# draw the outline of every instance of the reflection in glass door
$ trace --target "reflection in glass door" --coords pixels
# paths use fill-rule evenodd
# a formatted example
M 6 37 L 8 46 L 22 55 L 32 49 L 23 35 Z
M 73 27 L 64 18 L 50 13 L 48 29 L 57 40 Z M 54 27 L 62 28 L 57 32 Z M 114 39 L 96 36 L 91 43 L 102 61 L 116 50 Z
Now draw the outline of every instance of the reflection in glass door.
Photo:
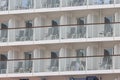
M 77 49 L 76 51 L 77 61 L 80 65 L 80 69 L 79 67 L 80 70 L 85 70 L 86 62 L 86 57 L 85 59 L 86 54 L 86 50 L 84 49 Z
M 33 40 L 33 30 L 32 29 L 33 25 L 33 21 L 31 20 L 27 20 L 29 21 L 25 21 L 26 28 L 25 39 L 28 40 Z
M 52 27 L 48 28 L 48 31 L 46 32 L 48 32 L 46 36 L 48 40 L 49 39 L 58 39 L 59 37 L 59 26 L 58 28 L 59 23 L 59 19 L 53 19 L 55 20 L 51 20 L 51 23 Z
M 78 24 L 77 29 L 77 36 L 78 38 L 82 38 L 86 37 L 86 26 L 83 24 L 87 24 L 86 23 L 87 18 L 85 17 L 79 17 L 81 18 L 77 18 L 77 26 Z
M 112 56 L 111 56 L 113 53 L 113 48 L 108 48 L 104 49 L 104 56 L 102 60 L 102 62 L 100 66 L 101 68 L 106 69 L 111 69 L 112 67 Z
M 105 37 L 109 37 L 113 36 L 113 25 L 109 23 L 113 22 L 113 20 L 114 20 L 112 16 L 106 16 L 108 17 L 104 17 L 104 24 L 105 22 L 104 29 L 104 35 Z
M 25 72 L 32 72 L 32 60 L 31 60 L 33 56 L 32 51 L 30 52 L 24 52 L 25 59 L 24 68 Z
M 50 71 L 58 71 L 59 61 L 58 56 L 59 58 L 59 51 L 51 51 L 51 60 L 50 67 Z

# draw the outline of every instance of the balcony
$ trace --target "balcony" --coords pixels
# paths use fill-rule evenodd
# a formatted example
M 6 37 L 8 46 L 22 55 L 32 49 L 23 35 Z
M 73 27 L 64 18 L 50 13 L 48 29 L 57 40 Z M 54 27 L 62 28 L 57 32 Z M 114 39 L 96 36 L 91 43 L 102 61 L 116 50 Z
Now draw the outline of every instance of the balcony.
M 89 42 L 89 39 L 94 39 L 92 40 L 98 39 L 98 40 L 105 39 L 107 40 L 112 39 L 113 41 L 113 38 L 117 40 L 118 38 L 119 40 L 120 34 L 119 29 L 120 31 L 119 25 L 119 21 L 117 24 L 117 22 L 115 23 L 111 23 L 107 24 L 101 23 L 93 24 L 77 25 L 73 25 L 55 26 L 51 27 L 53 26 L 43 27 L 45 28 L 41 27 L 26 28 L 10 29 L 1 29 L 0 32 L 0 42 L 15 42 L 32 41 L 38 41 L 55 40 L 59 40 L 59 41 L 63 40 L 67 41 L 65 40 L 78 40 L 85 39 L 83 40 L 87 39 Z M 101 40 L 103 41 L 105 40 Z
M 3 65 L 0 65 L 0 68 L 1 74 L 5 74 L 7 73 L 11 74 L 12 72 L 12 74 L 29 73 L 34 73 L 51 72 L 69 72 L 74 71 L 74 72 L 78 71 L 82 72 L 87 71 L 87 72 L 92 71 L 96 71 L 97 74 L 98 70 L 102 71 L 107 70 L 107 71 L 110 70 L 108 71 L 119 70 L 120 68 L 120 66 L 118 61 L 120 57 L 119 55 L 111 55 L 113 56 L 109 55 L 111 56 L 94 56 L 78 57 L 66 57 L 55 59 L 46 58 L 44 59 L 45 58 L 40 59 L 24 60 L 17 60 L 13 61 L 15 60 L 5 61 L 0 61 L 0 63 Z M 14 65 L 11 65 L 12 64 Z
M 64 7 L 62 8 L 67 7 L 75 7 L 84 6 L 88 7 L 86 6 L 97 5 L 106 5 L 115 4 L 119 4 L 120 2 L 119 0 L 43 0 L 45 1 L 41 0 L 10 0 L 10 2 L 7 0 L 0 0 L 1 4 L 0 2 L 0 11 L 13 10 L 20 10 L 35 9 L 50 8 L 59 8 Z

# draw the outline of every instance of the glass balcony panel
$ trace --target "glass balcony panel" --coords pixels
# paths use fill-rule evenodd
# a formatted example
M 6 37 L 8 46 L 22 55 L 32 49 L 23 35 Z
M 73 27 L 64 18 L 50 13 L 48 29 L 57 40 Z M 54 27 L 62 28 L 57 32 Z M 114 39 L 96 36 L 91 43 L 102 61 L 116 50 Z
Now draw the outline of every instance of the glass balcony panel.
M 114 63 L 115 69 L 120 69 L 120 61 L 119 63 L 120 56 L 114 56 Z
M 88 57 L 87 60 L 87 70 L 100 70 L 100 66 L 102 62 L 102 57 Z
M 115 0 L 115 3 L 118 4 L 120 3 L 120 0 Z
M 42 8 L 42 0 L 36 0 L 36 6 L 37 10 L 38 8 Z M 44 1 L 45 0 L 43 0 L 43 1 Z
M 100 25 L 95 25 L 91 26 L 93 29 L 92 33 L 91 33 L 93 37 L 93 38 L 104 37 L 104 25 L 102 24 Z
M 46 28 L 42 28 L 44 32 L 45 31 L 44 35 L 41 37 L 43 37 L 42 40 L 54 40 L 59 39 L 59 27 L 48 27 Z
M 44 64 L 42 61 L 43 60 L 33 60 L 34 64 L 34 70 L 33 68 L 34 72 L 33 70 L 34 73 L 38 73 L 42 71 L 44 67 L 43 63 Z
M 36 1 L 40 3 L 40 4 L 41 5 L 36 7 L 43 8 L 53 8 L 60 7 L 60 0 L 39 0 L 41 1 Z M 38 3 L 37 5 L 39 5 Z
M 115 37 L 119 37 L 120 35 L 120 26 L 119 28 L 120 24 L 113 24 L 114 26 L 114 35 Z
M 8 0 L 0 0 L 0 11 L 3 11 L 8 10 Z
M 33 28 L 26 28 L 25 33 L 25 41 L 32 41 L 33 39 Z
M 68 26 L 62 26 L 61 25 L 60 30 L 61 39 L 66 39 L 68 34 L 67 33 L 69 32 L 67 32 L 69 28 Z
M 33 65 L 33 61 L 31 60 L 25 60 L 24 63 L 24 68 L 26 73 L 31 73 L 33 68 L 32 69 Z
M 62 2 L 62 7 L 66 7 L 70 5 L 68 5 L 69 0 L 60 0 L 62 1 L 61 4 Z
M 113 24 L 105 24 L 104 27 L 104 36 L 107 37 L 112 37 L 113 35 Z
M 35 73 L 44 72 L 55 72 L 59 71 L 59 59 L 41 59 L 39 60 L 34 60 L 34 65 L 35 63 L 34 67 L 34 71 Z
M 86 25 L 78 25 L 77 28 L 77 38 L 86 38 Z
M 10 41 L 8 42 L 15 42 L 16 41 L 15 38 L 15 33 L 16 29 L 9 29 L 8 32 L 8 36 L 10 36 L 8 40 Z
M 8 62 L 7 67 L 8 74 L 9 73 L 14 73 L 14 67 L 15 69 L 14 65 L 14 61 L 8 61 L 7 64 Z
M 75 6 L 82 6 L 86 5 L 86 0 L 66 0 L 64 4 L 62 5 L 66 7 Z M 63 1 L 64 3 L 64 0 Z
M 104 4 L 114 4 L 114 0 L 104 0 Z
M 33 6 L 34 2 L 33 0 L 15 0 L 14 8 L 15 7 L 14 9 L 16 10 L 29 9 L 33 8 L 34 4 Z
M 110 4 L 114 4 L 114 0 L 93 0 L 88 3 L 91 5 L 97 5 Z
M 92 38 L 103 37 L 113 37 L 114 25 L 115 24 L 100 24 L 96 25 L 88 26 L 89 28 L 90 26 L 92 30 L 90 34 L 89 35 L 91 34 Z
M 16 41 L 24 41 L 25 39 L 25 29 L 16 29 Z
M 42 67 L 40 68 L 40 72 L 49 72 L 50 59 L 41 59 L 40 62 L 41 60 Z M 44 66 L 44 67 L 43 68 L 43 66 Z M 38 70 L 38 72 L 39 72 L 39 71 Z
M 87 58 L 87 70 L 108 70 L 112 69 L 112 57 L 110 56 L 106 56 L 102 57 L 91 57 Z
M 71 27 L 67 27 L 67 39 L 71 39 L 72 38 L 73 39 L 77 37 L 76 31 L 77 33 L 77 27 L 73 26 L 69 26 Z
M 50 62 L 48 67 L 48 71 L 53 71 L 51 72 L 59 71 L 59 59 L 50 59 Z
M 7 61 L 0 61 L 0 74 L 6 74 L 7 70 Z
M 68 58 L 60 59 L 61 62 L 60 62 L 62 65 L 60 68 L 61 68 L 61 71 L 84 71 L 86 67 L 86 58 L 82 57 L 84 58 L 81 57 L 79 58 Z M 63 65 L 64 64 L 64 67 Z
M 44 36 L 44 32 L 43 28 L 34 28 L 34 31 L 35 35 L 34 33 L 35 39 L 35 41 L 38 41 L 43 39 L 44 38 L 43 34 Z
M 32 60 L 22 60 L 24 61 L 21 60 L 19 61 L 14 61 L 14 73 L 31 73 L 32 71 L 33 64 Z
M 32 41 L 33 39 L 33 28 L 28 28 L 24 29 L 16 29 L 16 41 Z
M 67 39 L 71 39 L 80 38 L 85 38 L 86 36 L 86 27 L 83 25 L 80 25 L 76 26 L 71 26 L 67 27 L 66 31 L 67 37 Z

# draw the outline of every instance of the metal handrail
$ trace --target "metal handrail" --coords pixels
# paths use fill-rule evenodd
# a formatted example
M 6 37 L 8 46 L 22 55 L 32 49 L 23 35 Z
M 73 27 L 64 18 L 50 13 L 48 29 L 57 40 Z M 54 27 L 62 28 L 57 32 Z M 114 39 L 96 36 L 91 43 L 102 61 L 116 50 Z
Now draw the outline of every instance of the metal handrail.
M 109 23 L 91 23 L 81 24 L 71 24 L 61 25 L 51 26 L 53 25 L 45 26 L 33 26 L 28 28 L 40 28 L 53 27 L 64 27 L 65 26 L 66 27 L 73 26 L 77 26 L 81 25 L 80 26 L 84 25 L 87 26 L 94 25 L 98 25 L 111 24 L 119 24 L 120 22 L 113 22 Z M 29 29 L 26 27 L 21 27 L 17 28 L 8 28 L 0 29 L 1 30 L 3 30 L 8 29 L 6 30 L 13 29 Z
M 91 56 L 77 56 L 79 57 L 75 56 L 67 57 L 63 57 L 51 58 L 47 57 L 49 58 L 37 58 L 25 59 L 13 59 L 3 60 L 6 61 L 16 61 L 29 60 L 39 60 L 52 59 L 60 59 L 73 58 L 85 58 L 98 57 L 104 57 L 104 55 L 95 55 Z M 120 55 L 108 55 L 112 57 L 119 56 L 120 56 Z M 1 59 L 0 61 L 2 61 Z

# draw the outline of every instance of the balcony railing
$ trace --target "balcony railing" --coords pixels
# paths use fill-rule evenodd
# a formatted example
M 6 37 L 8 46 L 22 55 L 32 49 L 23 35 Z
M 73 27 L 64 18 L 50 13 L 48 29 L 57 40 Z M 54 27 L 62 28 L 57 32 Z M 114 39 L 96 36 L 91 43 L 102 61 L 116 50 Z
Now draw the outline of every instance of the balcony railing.
M 63 6 L 67 7 L 76 6 L 85 6 L 87 2 L 86 0 L 67 0 L 63 2 Z
M 38 5 L 38 8 L 53 8 L 60 7 L 60 0 L 43 0 L 45 1 L 41 0 L 40 1 L 41 7 L 38 3 L 37 7 Z
M 22 41 L 33 40 L 33 29 L 31 28 L 27 28 L 29 29 L 19 29 L 16 31 L 15 40 L 18 41 Z
M 81 25 L 63 25 L 50 27 L 50 26 L 47 27 L 43 26 L 45 27 L 40 27 L 26 28 L 10 29 L 1 29 L 0 32 L 0 42 L 11 42 L 28 41 L 35 41 L 52 40 L 56 40 L 73 39 L 82 39 L 80 38 L 84 39 L 99 38 L 99 39 L 103 38 L 107 38 L 120 37 L 120 31 L 119 33 L 120 28 L 119 27 L 120 23 L 119 22 L 115 22 L 115 23 L 104 24 L 104 23 L 87 24 Z
M 25 60 L 21 61 L 14 61 L 14 73 L 31 73 L 32 71 L 32 69 L 33 65 L 32 67 L 33 64 L 31 60 Z
M 119 0 L 9 0 L 11 1 L 7 0 L 0 0 L 0 11 L 13 10 L 19 10 L 30 9 L 34 9 L 34 8 L 38 9 L 45 8 L 56 8 L 60 7 L 58 8 L 63 7 L 71 7 L 82 6 L 97 5 L 102 5 L 115 4 L 119 4 L 120 2 Z
M 88 4 L 93 5 L 99 5 L 110 4 L 114 4 L 114 0 L 93 0 L 88 2 L 90 3 Z
M 56 72 L 61 71 L 59 72 L 70 71 L 84 71 L 88 70 L 86 71 L 108 70 L 116 70 L 120 69 L 120 62 L 119 64 L 120 55 L 110 55 L 108 56 L 94 56 L 78 57 L 63 57 L 54 59 L 48 58 L 44 58 L 40 59 L 40 58 L 29 60 L 12 60 L 4 61 L 0 61 L 0 72 L 1 74 L 12 73 L 32 73 L 49 72 Z
M 26 9 L 30 9 L 34 8 L 34 0 L 11 0 L 12 3 L 10 9 L 13 10 L 19 10 Z

